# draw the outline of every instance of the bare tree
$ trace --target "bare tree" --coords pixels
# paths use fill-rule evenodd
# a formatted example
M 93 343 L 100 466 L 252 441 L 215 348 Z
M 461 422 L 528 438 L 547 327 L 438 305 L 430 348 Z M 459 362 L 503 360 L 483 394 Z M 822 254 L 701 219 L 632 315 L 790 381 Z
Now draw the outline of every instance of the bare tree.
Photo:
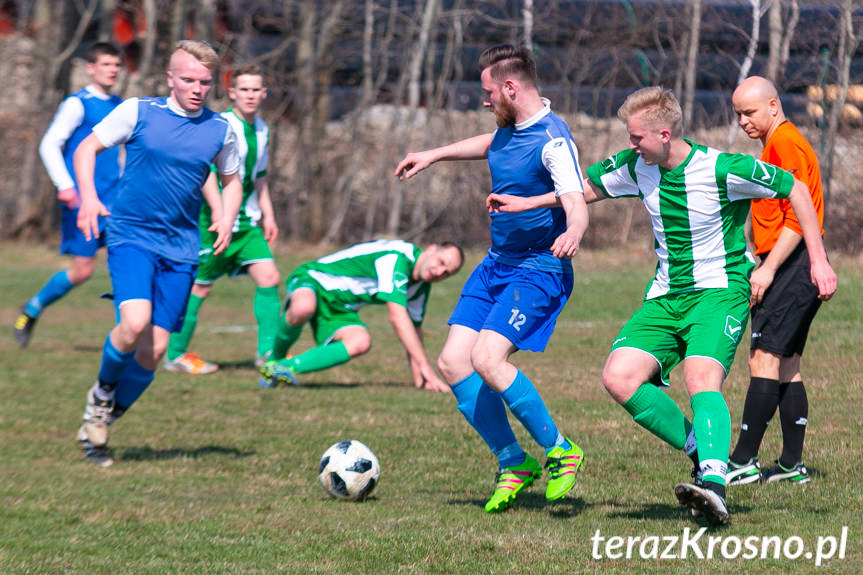
M 772 81 L 775 85 L 780 86 L 789 57 L 791 43 L 794 36 L 799 18 L 799 5 L 798 0 L 771 0 L 768 14 L 769 20 L 769 51 L 766 72 L 766 77 Z M 787 22 L 783 22 L 783 6 L 787 2 L 790 7 L 790 14 Z
M 19 236 L 34 228 L 38 230 L 52 224 L 51 218 L 45 218 L 44 214 L 53 214 L 54 197 L 51 188 L 41 185 L 45 180 L 41 163 L 38 158 L 38 138 L 47 130 L 54 113 L 68 86 L 69 61 L 83 39 L 84 33 L 92 20 L 99 5 L 98 0 L 90 0 L 82 5 L 83 11 L 75 14 L 68 3 L 57 3 L 44 0 L 37 0 L 34 6 L 32 25 L 35 37 L 34 70 L 44 70 L 42 75 L 37 75 L 32 94 L 37 95 L 32 101 L 26 117 L 32 119 L 31 130 L 35 127 L 35 132 L 27 143 L 20 167 L 19 195 L 11 235 Z
M 689 41 L 684 78 L 683 124 L 685 129 L 691 129 L 694 110 L 695 83 L 696 79 L 697 62 L 700 39 L 702 4 L 702 0 L 692 0 L 689 5 L 690 14 Z
M 836 143 L 840 120 L 847 97 L 850 78 L 850 67 L 859 42 L 854 30 L 854 16 L 855 4 L 853 0 L 842 0 L 839 24 L 839 39 L 837 51 L 837 96 L 831 103 L 825 139 L 825 148 L 823 165 L 825 169 L 822 177 L 825 207 L 829 205 L 833 177 Z
M 749 0 L 751 8 L 752 22 L 747 51 L 740 65 L 736 84 L 739 85 L 748 75 L 757 50 L 760 38 L 760 26 L 763 13 L 760 0 Z M 738 132 L 737 122 L 732 121 L 729 130 L 727 140 L 727 148 L 730 149 Z M 773 4 L 778 4 L 780 0 L 773 0 Z M 765 7 L 769 7 L 769 2 Z

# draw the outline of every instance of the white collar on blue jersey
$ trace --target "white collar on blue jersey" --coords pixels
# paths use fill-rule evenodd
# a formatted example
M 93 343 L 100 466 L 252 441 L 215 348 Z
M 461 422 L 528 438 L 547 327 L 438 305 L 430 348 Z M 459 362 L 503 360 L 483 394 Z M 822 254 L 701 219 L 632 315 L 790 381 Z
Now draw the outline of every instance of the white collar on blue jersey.
M 550 100 L 546 98 L 542 97 L 541 100 L 543 104 L 543 108 L 538 112 L 528 119 L 522 122 L 518 123 L 514 126 L 516 130 L 522 130 L 531 126 L 550 113 Z
M 171 96 L 167 96 L 167 105 L 170 110 L 177 114 L 181 116 L 192 118 L 196 118 L 201 115 L 203 111 L 203 107 L 199 110 L 195 112 L 189 112 L 180 107 L 174 100 Z
M 88 84 L 84 89 L 96 98 L 104 100 L 108 100 L 111 96 L 111 94 L 107 94 L 99 90 L 96 86 L 92 84 Z

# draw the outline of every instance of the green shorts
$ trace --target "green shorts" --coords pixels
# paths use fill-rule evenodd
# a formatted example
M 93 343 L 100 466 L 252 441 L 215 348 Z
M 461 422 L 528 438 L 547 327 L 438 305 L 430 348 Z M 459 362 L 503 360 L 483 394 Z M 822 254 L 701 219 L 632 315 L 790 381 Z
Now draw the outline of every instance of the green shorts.
M 291 295 L 297 288 L 310 288 L 315 292 L 317 300 L 317 308 L 309 322 L 312 330 L 315 341 L 318 346 L 328 343 L 340 328 L 355 325 L 368 329 L 361 320 L 357 310 L 359 306 L 354 306 L 334 297 L 311 276 L 303 265 L 289 275 L 286 281 L 286 288 L 287 296 L 285 310 L 289 306 Z
M 202 284 L 208 284 L 212 283 L 224 275 L 237 276 L 247 272 L 248 266 L 264 261 L 273 260 L 273 255 L 261 229 L 256 227 L 244 232 L 233 234 L 231 242 L 226 251 L 219 255 L 213 255 L 213 244 L 218 235 L 208 231 L 202 231 L 201 238 L 201 246 L 199 252 L 199 263 L 195 283 Z
M 623 327 L 612 345 L 612 351 L 622 348 L 634 348 L 647 352 L 657 360 L 660 370 L 654 384 L 667 386 L 670 370 L 686 357 L 709 357 L 721 364 L 727 374 L 733 362 L 736 350 L 747 324 L 749 313 L 749 295 L 740 289 L 723 289 L 706 289 L 688 293 L 671 295 L 645 301 L 643 305 Z

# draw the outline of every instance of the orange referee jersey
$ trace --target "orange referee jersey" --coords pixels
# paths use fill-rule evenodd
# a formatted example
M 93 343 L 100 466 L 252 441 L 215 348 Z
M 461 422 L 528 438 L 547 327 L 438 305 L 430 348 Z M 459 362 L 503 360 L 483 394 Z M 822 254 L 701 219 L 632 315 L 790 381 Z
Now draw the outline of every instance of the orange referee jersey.
M 789 120 L 779 125 L 764 146 L 761 159 L 792 173 L 795 177 L 807 185 L 817 214 L 820 228 L 823 236 L 823 218 L 824 210 L 820 171 L 816 154 L 806 139 Z M 751 207 L 753 230 L 753 238 L 756 254 L 762 254 L 770 251 L 776 243 L 783 227 L 787 227 L 802 236 L 802 230 L 788 199 L 760 199 L 752 201 Z

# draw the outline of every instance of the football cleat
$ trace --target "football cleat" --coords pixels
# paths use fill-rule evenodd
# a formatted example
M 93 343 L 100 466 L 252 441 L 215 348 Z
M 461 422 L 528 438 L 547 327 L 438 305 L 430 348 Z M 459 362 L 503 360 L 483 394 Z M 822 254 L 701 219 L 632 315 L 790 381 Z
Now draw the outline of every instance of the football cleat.
M 102 401 L 95 398 L 93 386 L 87 393 L 87 400 L 85 410 L 83 417 L 83 424 L 79 433 L 80 434 L 81 430 L 89 443 L 96 447 L 106 447 L 108 440 L 108 428 L 114 422 L 114 417 L 112 413 L 114 406 L 114 400 Z
M 571 446 L 568 451 L 559 446 L 552 449 L 547 456 L 546 467 L 548 471 L 548 479 L 546 489 L 546 500 L 553 501 L 561 498 L 573 488 L 576 479 L 576 475 L 584 460 L 584 455 L 581 449 L 568 439 Z
M 260 370 L 262 376 L 259 380 L 259 386 L 267 388 L 273 388 L 283 386 L 298 386 L 299 382 L 292 368 L 278 361 L 267 361 Z
M 114 462 L 110 453 L 110 449 L 106 446 L 97 447 L 90 442 L 83 424 L 79 429 L 76 438 L 76 442 L 85 454 L 86 461 L 102 467 L 110 467 Z
M 757 458 L 753 458 L 744 464 L 738 464 L 730 460 L 728 462 L 728 469 L 726 477 L 726 485 L 730 486 L 737 485 L 741 485 L 753 483 L 760 481 L 762 477 L 760 465 Z
M 680 504 L 693 510 L 699 511 L 707 520 L 710 525 L 715 526 L 723 525 L 727 523 L 729 519 L 729 515 L 725 499 L 716 493 L 702 486 L 691 484 L 679 484 L 675 486 L 675 494 Z M 693 513 L 693 516 L 698 516 Z
M 166 355 L 163 365 L 167 372 L 182 373 L 197 375 L 201 375 L 213 373 L 220 368 L 217 364 L 202 360 L 196 353 L 187 352 L 173 360 L 169 360 Z
M 542 474 L 542 468 L 536 460 L 526 453 L 525 460 L 519 465 L 511 466 L 500 471 L 496 479 L 495 491 L 484 507 L 484 511 L 488 513 L 502 512 L 512 506 L 517 496 L 521 491 L 534 483 Z
M 767 483 L 786 481 L 800 485 L 811 482 L 811 478 L 805 466 L 800 462 L 791 469 L 787 469 L 783 466 L 777 460 L 774 466 L 764 472 L 763 477 L 763 481 Z
M 15 338 L 20 348 L 27 347 L 32 336 L 32 332 L 38 319 L 37 317 L 32 317 L 27 314 L 25 310 L 25 306 L 22 305 L 20 309 L 20 313 L 17 317 L 13 326 Z

